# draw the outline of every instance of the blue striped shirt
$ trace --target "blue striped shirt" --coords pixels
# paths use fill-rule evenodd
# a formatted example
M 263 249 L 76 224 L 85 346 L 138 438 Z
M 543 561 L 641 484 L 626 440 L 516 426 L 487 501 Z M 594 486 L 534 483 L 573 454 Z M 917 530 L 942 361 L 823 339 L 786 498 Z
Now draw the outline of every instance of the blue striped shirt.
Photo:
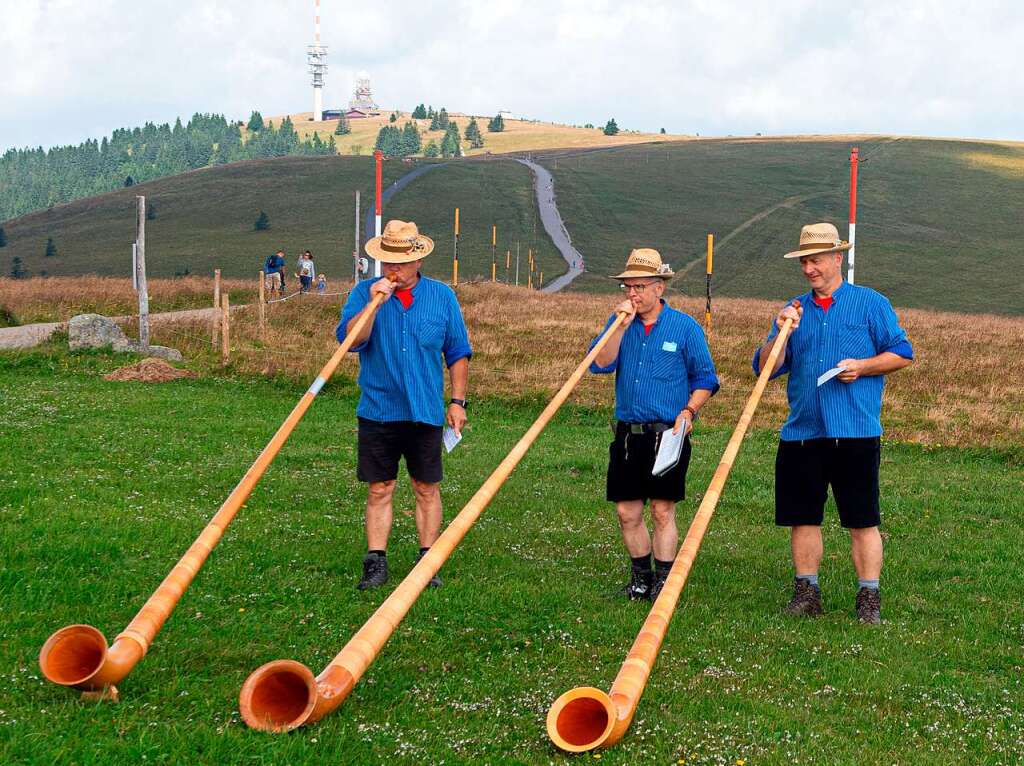
M 719 382 L 706 340 L 699 324 L 688 315 L 672 308 L 662 299 L 662 308 L 648 335 L 638 316 L 624 332 L 617 358 L 607 368 L 591 363 L 590 371 L 597 374 L 616 373 L 616 416 L 618 420 L 632 423 L 673 422 L 687 403 L 692 392 L 698 389 L 710 390 L 714 394 L 719 388 Z M 605 332 L 616 317 L 614 313 L 605 324 Z M 597 342 L 599 336 L 590 343 L 591 350 Z
M 412 289 L 413 301 L 407 311 L 394 295 L 380 306 L 369 339 L 351 350 L 360 354 L 358 382 L 361 392 L 356 415 L 381 422 L 411 421 L 440 426 L 444 424 L 445 410 L 443 398 L 444 384 L 442 360 L 449 367 L 460 359 L 472 356 L 467 331 L 455 293 L 446 284 L 422 276 Z M 368 304 L 371 284 L 377 280 L 365 280 L 353 289 L 343 309 L 336 333 L 339 342 L 345 338 L 347 323 Z
M 799 296 L 803 311 L 800 323 L 789 339 L 783 364 L 773 377 L 788 373 L 787 394 L 791 412 L 779 436 L 784 440 L 799 440 L 819 438 L 863 438 L 879 436 L 883 433 L 880 418 L 884 379 L 883 375 L 861 377 L 851 383 L 845 383 L 834 377 L 819 387 L 817 383 L 818 376 L 834 367 L 843 359 L 866 359 L 884 352 L 891 352 L 908 359 L 913 359 L 913 350 L 888 299 L 871 288 L 844 282 L 832 294 L 833 302 L 827 312 L 813 302 L 813 291 Z M 760 361 L 760 347 L 754 354 L 753 367 L 756 374 Z M 777 336 L 778 329 L 773 321 L 768 337 L 769 342 Z

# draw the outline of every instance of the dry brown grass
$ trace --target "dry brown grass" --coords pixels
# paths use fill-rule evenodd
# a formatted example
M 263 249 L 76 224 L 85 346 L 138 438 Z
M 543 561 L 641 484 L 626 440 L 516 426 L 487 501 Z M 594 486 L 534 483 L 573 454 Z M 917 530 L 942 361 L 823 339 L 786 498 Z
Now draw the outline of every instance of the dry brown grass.
M 927 444 L 1019 446 L 1024 439 L 1024 368 L 1019 355 L 1024 343 L 1024 319 L 911 310 L 898 311 L 913 342 L 918 362 L 890 378 L 887 385 L 883 420 L 890 438 Z M 476 397 L 531 398 L 551 395 L 571 373 L 610 312 L 615 297 L 568 293 L 551 296 L 503 285 L 462 285 L 459 292 L 475 353 L 471 368 L 471 394 Z M 337 344 L 333 332 L 345 296 L 308 295 L 268 306 L 268 328 L 261 339 L 255 305 L 233 312 L 231 372 L 284 378 L 301 383 L 311 381 Z M 723 299 L 716 301 L 710 344 L 723 387 L 704 412 L 705 423 L 732 425 L 755 381 L 749 364 L 755 346 L 762 341 L 777 306 L 761 299 Z M 111 313 L 128 313 L 134 305 L 130 285 L 116 287 L 117 280 L 88 277 L 75 280 L 0 280 L 0 305 L 27 306 L 56 297 L 62 319 L 75 312 L 72 305 L 111 306 Z M 220 354 L 211 347 L 208 322 L 155 323 L 152 341 L 181 349 L 194 368 L 217 373 Z M 153 280 L 153 294 L 176 306 L 208 304 L 211 279 Z M 756 425 L 778 429 L 786 414 L 784 383 L 771 383 L 757 414 Z M 571 398 L 586 405 L 609 406 L 614 398 L 611 377 L 587 375 Z M 703 299 L 673 296 L 670 303 L 696 317 L 703 317 Z M 252 302 L 256 296 L 252 283 L 233 283 L 232 305 Z M 353 354 L 339 367 L 339 373 L 355 377 L 358 362 Z M 32 286 L 50 291 L 46 299 L 31 297 Z
M 463 147 L 468 155 L 493 154 L 561 148 L 584 148 L 614 146 L 656 141 L 689 140 L 687 136 L 621 132 L 615 136 L 605 136 L 601 130 L 527 120 L 505 120 L 505 131 L 498 133 L 486 132 L 487 123 L 494 115 L 484 116 L 477 115 L 476 119 L 486 142 L 482 149 L 469 149 L 468 143 Z M 390 110 L 383 110 L 378 117 L 350 120 L 351 133 L 344 136 L 334 136 L 339 154 L 352 154 L 353 147 L 360 146 L 362 155 L 371 155 L 379 128 L 389 124 Z M 311 122 L 311 112 L 290 115 L 297 132 L 303 139 L 316 131 L 324 141 L 335 129 L 338 121 Z M 439 146 L 444 131 L 428 131 L 430 120 L 415 120 L 422 136 L 424 148 L 432 138 Z M 463 135 L 472 116 L 451 112 L 450 117 L 457 122 Z M 409 112 L 399 112 L 398 127 L 412 119 Z M 272 117 L 267 121 L 277 126 L 284 117 Z

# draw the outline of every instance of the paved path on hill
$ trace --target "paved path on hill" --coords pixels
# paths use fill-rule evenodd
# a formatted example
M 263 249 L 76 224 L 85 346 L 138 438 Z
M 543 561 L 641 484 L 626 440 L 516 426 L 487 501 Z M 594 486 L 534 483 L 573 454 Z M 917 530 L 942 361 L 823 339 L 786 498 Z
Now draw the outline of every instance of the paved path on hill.
M 527 159 L 518 159 L 517 161 L 527 166 L 533 173 L 536 196 L 542 222 L 546 231 L 567 263 L 568 271 L 542 287 L 540 292 L 553 293 L 562 290 L 584 271 L 583 255 L 574 247 L 557 208 L 551 173 L 539 164 Z
M 418 164 L 414 169 L 402 176 L 386 188 L 382 189 L 382 228 L 388 218 L 384 214 L 384 208 L 394 195 L 403 189 L 415 179 L 430 171 L 442 166 L 447 163 L 430 163 L 428 164 Z M 367 205 L 363 230 L 361 234 L 360 256 L 366 255 L 361 245 L 375 235 L 375 205 L 372 196 Z

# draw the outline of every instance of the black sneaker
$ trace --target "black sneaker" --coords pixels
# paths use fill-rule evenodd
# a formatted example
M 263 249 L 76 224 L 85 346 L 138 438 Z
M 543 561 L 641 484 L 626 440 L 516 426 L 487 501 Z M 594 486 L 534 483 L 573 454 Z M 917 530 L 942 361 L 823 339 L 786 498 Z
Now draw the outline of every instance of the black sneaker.
M 880 590 L 873 588 L 861 587 L 858 592 L 856 598 L 856 611 L 860 622 L 864 624 L 881 625 L 880 608 L 881 603 Z
M 655 572 L 649 595 L 650 600 L 653 601 L 657 599 L 661 592 L 667 579 L 669 572 Z
M 367 553 L 363 560 L 363 573 L 362 578 L 357 587 L 360 590 L 372 589 L 384 585 L 388 580 L 388 569 L 386 556 L 374 553 Z
M 436 573 L 428 582 L 427 587 L 432 588 L 438 588 L 442 587 L 442 581 L 440 577 Z M 418 563 L 428 551 L 421 551 L 418 556 L 417 561 Z
M 822 614 L 821 594 L 819 586 L 813 585 L 805 579 L 795 577 L 794 594 L 784 611 L 786 614 L 794 616 L 807 616 L 816 617 Z
M 650 570 L 639 570 L 633 569 L 630 582 L 623 590 L 623 595 L 631 600 L 650 600 L 653 581 L 653 572 Z

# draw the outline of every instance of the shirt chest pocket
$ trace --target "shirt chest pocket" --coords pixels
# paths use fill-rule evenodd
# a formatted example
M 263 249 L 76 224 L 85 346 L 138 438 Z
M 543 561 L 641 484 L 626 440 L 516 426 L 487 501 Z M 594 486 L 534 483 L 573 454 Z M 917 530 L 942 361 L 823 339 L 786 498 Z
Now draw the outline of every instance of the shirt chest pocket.
M 683 374 L 683 365 L 681 355 L 676 351 L 667 351 L 663 349 L 659 349 L 652 355 L 651 362 L 651 374 L 654 379 L 661 380 L 677 380 L 681 378 Z
M 842 336 L 839 346 L 841 355 L 845 358 L 868 358 L 875 355 L 875 348 L 868 323 L 845 323 L 842 327 Z
M 417 331 L 417 338 L 420 346 L 427 349 L 440 351 L 443 344 L 445 333 L 445 324 L 442 320 L 433 318 L 428 318 L 422 320 Z

